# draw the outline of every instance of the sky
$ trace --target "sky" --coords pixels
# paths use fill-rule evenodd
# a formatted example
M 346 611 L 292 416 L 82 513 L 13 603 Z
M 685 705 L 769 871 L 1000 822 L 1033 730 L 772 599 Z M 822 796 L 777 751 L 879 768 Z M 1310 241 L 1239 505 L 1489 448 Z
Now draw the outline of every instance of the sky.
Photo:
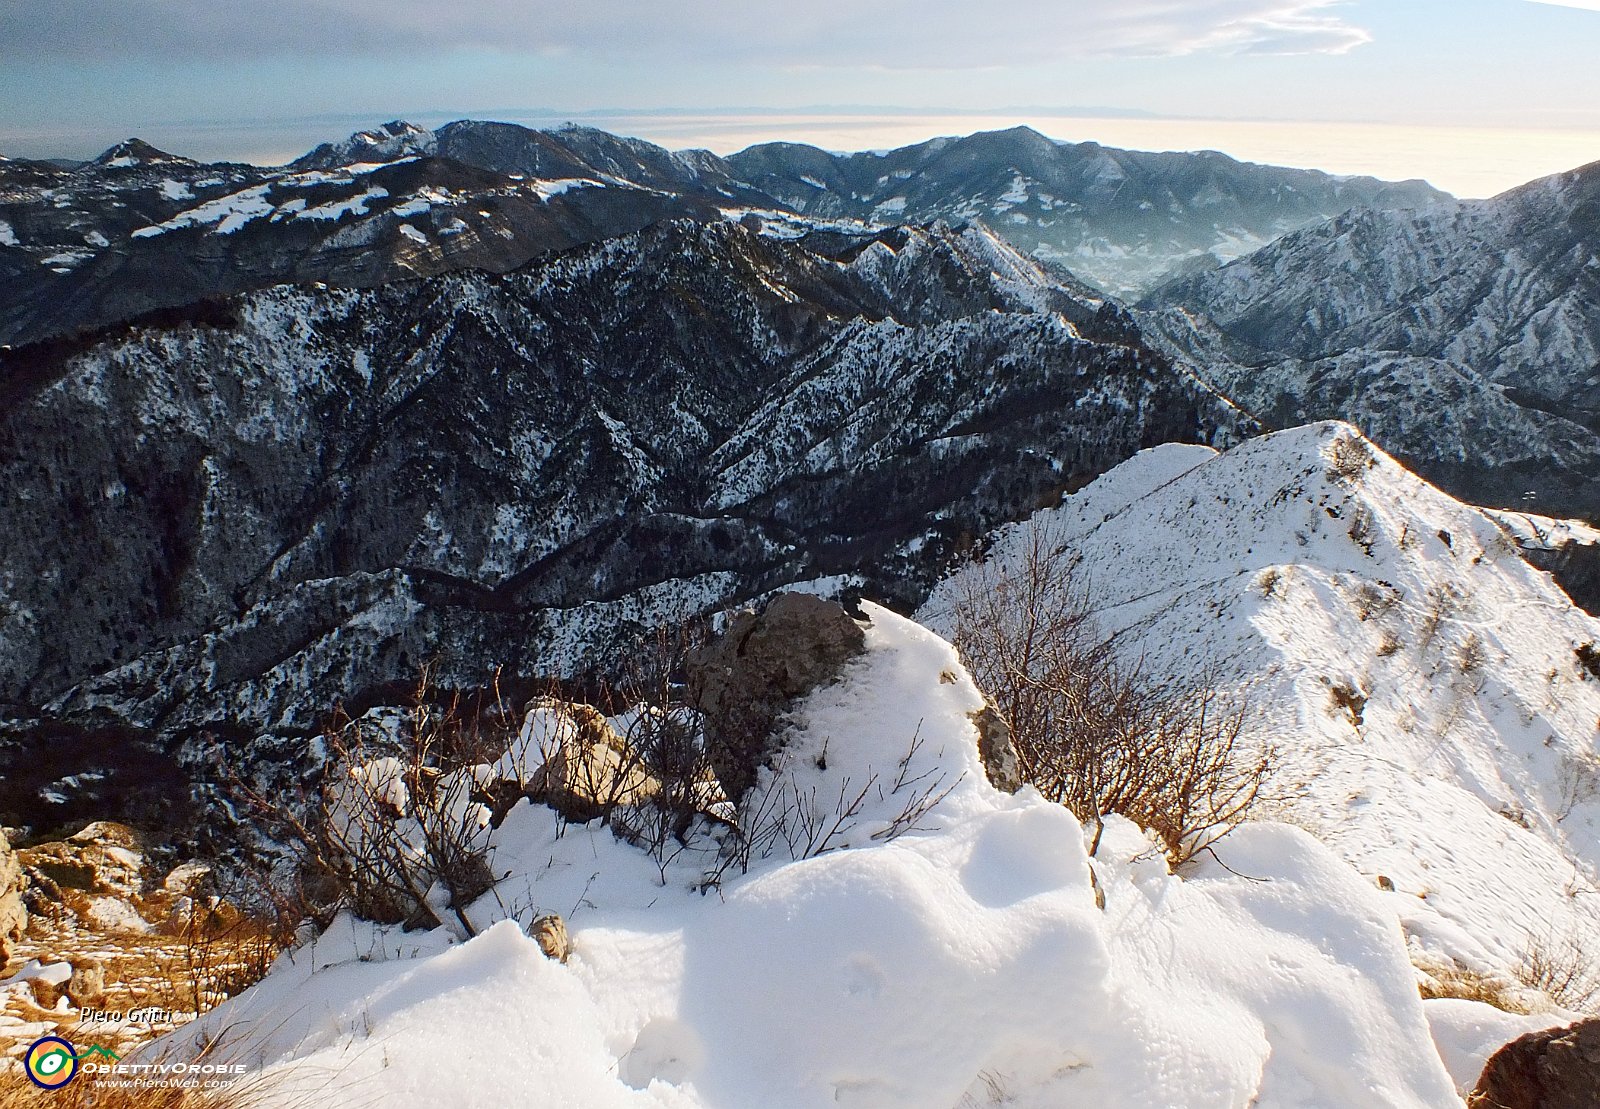
M 1056 137 L 1148 149 L 1220 149 L 1245 159 L 1399 178 L 1421 177 L 1462 196 L 1483 196 L 1600 157 L 1600 0 L 1011 0 L 1003 6 L 924 0 L 480 0 L 468 6 L 418 0 L 4 0 L 0 5 L 0 154 L 84 158 L 131 134 L 188 156 L 278 162 L 360 127 L 399 117 L 430 125 L 468 116 L 549 125 L 572 119 L 663 142 L 727 152 L 766 138 L 809 141 L 835 149 L 878 148 L 1024 122 Z

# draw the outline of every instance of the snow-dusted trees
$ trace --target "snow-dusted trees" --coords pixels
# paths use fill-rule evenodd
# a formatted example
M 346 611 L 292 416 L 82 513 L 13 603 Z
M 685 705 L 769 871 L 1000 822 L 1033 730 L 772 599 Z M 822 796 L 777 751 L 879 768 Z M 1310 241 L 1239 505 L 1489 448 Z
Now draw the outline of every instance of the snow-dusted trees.
M 1064 804 L 1092 829 L 1097 847 L 1101 819 L 1109 814 L 1125 815 L 1160 838 L 1174 866 L 1194 856 L 1243 820 L 1260 797 L 1273 762 L 1272 752 L 1249 742 L 1244 733 L 1248 707 L 1241 695 L 1220 690 L 1202 666 L 1187 674 L 1152 674 L 1140 659 L 1127 659 L 1094 620 L 1087 581 L 1081 580 L 1074 557 L 1046 523 L 1031 522 L 1007 558 L 974 562 L 952 580 L 946 619 L 953 640 L 976 679 L 1010 727 L 1025 778 L 1046 796 Z

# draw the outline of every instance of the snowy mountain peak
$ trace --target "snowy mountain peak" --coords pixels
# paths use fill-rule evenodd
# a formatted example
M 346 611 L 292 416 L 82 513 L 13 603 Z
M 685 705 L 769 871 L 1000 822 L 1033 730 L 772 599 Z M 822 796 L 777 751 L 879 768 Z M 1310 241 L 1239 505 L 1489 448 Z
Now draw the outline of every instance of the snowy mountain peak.
M 1491 200 L 1450 202 L 1415 211 L 1358 209 L 1281 239 L 1222 268 L 1166 285 L 1148 297 L 1144 307 L 1170 311 L 1147 321 L 1198 365 L 1208 381 L 1277 427 L 1333 416 L 1350 419 L 1426 475 L 1479 503 L 1564 515 L 1600 516 L 1600 228 L 1593 217 L 1600 200 L 1599 164 L 1536 181 Z
M 343 141 L 323 144 L 290 164 L 294 169 L 324 169 L 366 162 L 386 162 L 401 158 L 433 153 L 438 145 L 434 132 L 404 120 L 392 120 L 378 127 L 356 132 Z
M 192 160 L 167 153 L 135 137 L 115 144 L 85 165 L 99 169 L 124 169 L 155 165 L 196 165 Z

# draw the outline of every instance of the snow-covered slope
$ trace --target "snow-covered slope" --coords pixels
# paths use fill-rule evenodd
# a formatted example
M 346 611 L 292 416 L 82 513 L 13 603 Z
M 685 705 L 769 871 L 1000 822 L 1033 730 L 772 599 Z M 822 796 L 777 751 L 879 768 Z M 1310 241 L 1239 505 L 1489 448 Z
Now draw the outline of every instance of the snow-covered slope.
M 1164 446 L 1145 452 L 1034 519 L 1080 560 L 1098 619 L 1157 673 L 1186 673 L 1213 666 L 1223 682 L 1250 687 L 1259 716 L 1253 728 L 1282 748 L 1284 808 L 1374 881 L 1393 885 L 1382 897 L 1420 951 L 1484 970 L 1512 968 L 1531 940 L 1600 934 L 1600 680 L 1578 651 L 1600 640 L 1600 626 L 1518 553 L 1519 537 L 1488 514 L 1442 494 L 1372 447 L 1346 424 L 1323 423 L 1258 438 L 1221 455 L 1200 447 Z M 1000 534 L 995 557 L 1010 558 L 1023 534 L 1021 525 Z M 948 606 L 943 586 L 923 612 L 936 628 Z
M 791 774 L 799 796 L 850 796 L 871 774 L 945 783 L 951 791 L 904 835 L 887 835 L 904 798 L 873 793 L 852 829 L 812 858 L 775 853 L 700 893 L 710 856 L 687 850 L 662 867 L 595 824 L 563 827 L 552 811 L 522 802 L 495 833 L 495 870 L 510 875 L 467 913 L 483 932 L 464 944 L 443 931 L 408 935 L 344 919 L 282 961 L 262 983 L 136 1058 L 183 1060 L 207 1043 L 209 1061 L 263 1068 L 250 1087 L 265 1105 L 356 1101 L 383 1105 L 633 1107 L 956 1109 L 979 1106 L 1218 1109 L 1314 1107 L 1449 1109 L 1460 1104 L 1431 1040 L 1398 926 L 1376 891 L 1300 829 L 1252 826 L 1219 849 L 1221 864 L 1175 879 L 1133 826 L 1114 822 L 1095 865 L 1107 905 L 1098 910 L 1081 828 L 1066 811 L 1029 792 L 1006 796 L 987 784 L 969 714 L 983 702 L 946 642 L 881 608 L 869 606 L 868 652 L 798 706 L 785 771 L 768 771 L 749 806 Z M 576 952 L 565 966 L 546 959 L 524 931 L 541 911 L 567 914 Z
M 1599 163 L 1527 184 L 1491 200 L 1455 203 L 1417 212 L 1359 210 L 1294 234 L 1222 268 L 1165 286 L 1150 297 L 1148 306 L 1193 313 L 1210 339 L 1196 339 L 1178 311 L 1148 321 L 1193 351 L 1215 384 L 1281 427 L 1316 418 L 1347 418 L 1391 449 L 1425 464 L 1443 481 L 1452 465 L 1478 470 L 1475 496 L 1512 505 L 1527 490 L 1543 512 L 1600 514 L 1600 274 L 1600 239 L 1593 216 L 1600 199 Z
M 1388 209 L 1424 208 L 1449 198 L 1420 181 L 1391 182 L 1243 163 L 1216 151 L 1155 153 L 1055 141 L 1025 126 L 1006 130 L 942 138 L 890 151 L 837 154 L 796 143 L 757 145 L 726 159 L 733 172 L 792 208 L 805 214 L 899 221 L 982 219 L 1021 249 L 1062 266 L 1118 296 L 1137 295 L 1178 272 L 1210 268 L 1262 246 L 1284 234 L 1361 206 Z
M 0 532 L 0 703 L 18 716 L 132 725 L 207 748 L 218 729 L 316 731 L 331 706 L 406 688 L 425 659 L 439 658 L 438 681 L 473 687 L 498 665 L 509 679 L 572 671 L 600 657 L 621 658 L 634 633 L 806 580 L 845 576 L 877 597 L 917 603 L 963 536 L 987 531 L 1160 440 L 1232 442 L 1254 426 L 1189 376 L 1121 336 L 1097 339 L 1108 318 L 1055 286 L 1039 267 L 979 228 L 768 234 L 721 219 L 664 223 L 504 275 L 461 273 L 364 291 L 277 287 L 99 341 L 0 351 L 0 480 L 23 506 Z M 62 766 L 54 777 L 120 769 L 113 765 Z M 56 817 L 14 815 L 13 822 L 51 824 Z

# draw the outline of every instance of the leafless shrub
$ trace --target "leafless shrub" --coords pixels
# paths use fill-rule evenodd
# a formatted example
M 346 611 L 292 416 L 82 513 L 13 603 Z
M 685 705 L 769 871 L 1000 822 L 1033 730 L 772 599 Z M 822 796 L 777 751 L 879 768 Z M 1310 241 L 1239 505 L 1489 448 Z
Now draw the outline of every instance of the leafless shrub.
M 1371 509 L 1365 505 L 1357 505 L 1353 513 L 1347 532 L 1348 537 L 1370 557 L 1374 554 L 1376 538 L 1375 539 L 1376 519 Z
M 1330 701 L 1335 710 L 1343 712 L 1348 715 L 1353 725 L 1359 728 L 1364 722 L 1364 712 L 1367 702 L 1367 696 L 1348 682 L 1335 682 L 1330 687 Z
M 323 737 L 329 765 L 317 793 L 295 805 L 246 793 L 296 855 L 307 911 L 323 924 L 341 907 L 378 923 L 458 927 L 468 936 L 477 932 L 465 913 L 468 904 L 493 886 L 487 833 L 491 810 L 476 796 L 477 783 L 468 769 L 446 769 L 472 760 L 468 753 L 477 740 L 465 724 L 459 698 L 439 705 L 426 669 L 398 736 L 368 720 L 338 716 Z
M 1341 435 L 1335 439 L 1330 448 L 1327 474 L 1331 479 L 1350 484 L 1358 482 L 1375 461 L 1371 450 L 1361 437 L 1349 435 Z
M 208 904 L 192 899 L 188 911 L 176 922 L 183 941 L 183 974 L 176 980 L 182 986 L 182 1008 L 200 1014 L 262 980 L 280 954 L 292 945 L 301 916 L 232 915 L 221 919 Z
M 1074 559 L 1047 526 L 1027 525 L 1018 558 L 1009 564 L 978 563 L 956 577 L 950 615 L 954 641 L 972 673 L 1011 730 L 1024 777 L 1050 799 L 1063 803 L 1094 830 L 1093 848 L 1097 848 L 1104 815 L 1125 815 L 1160 838 L 1173 865 L 1189 860 L 1245 819 L 1258 800 L 1274 763 L 1274 753 L 1244 740 L 1249 705 L 1242 696 L 1224 693 L 1202 668 L 1185 675 L 1155 675 L 1141 661 L 1127 661 L 1095 626 Z
M 1525 985 L 1542 993 L 1560 1007 L 1577 1012 L 1600 1013 L 1600 952 L 1594 938 L 1574 931 L 1550 931 L 1528 936 L 1517 969 L 1517 977 Z
M 1386 628 L 1381 634 L 1377 653 L 1379 657 L 1389 657 L 1398 653 L 1403 647 L 1403 643 L 1396 634 Z
M 728 814 L 720 808 L 724 800 L 705 746 L 700 715 L 689 706 L 683 678 L 689 655 L 704 643 L 704 629 L 698 625 L 662 628 L 641 639 L 616 683 L 603 694 L 618 707 L 628 706 L 628 721 L 621 736 L 653 783 L 653 794 L 645 811 L 635 808 L 622 816 L 640 827 L 628 836 L 648 848 L 659 863 L 673 843 L 684 843 L 694 822 L 708 816 L 723 818 Z
M 929 828 L 925 821 L 962 781 L 949 781 L 947 773 L 934 766 L 915 774 L 912 768 L 925 743 L 919 725 L 904 755 L 897 761 L 894 777 L 886 778 L 870 767 L 860 781 L 847 775 L 828 785 L 828 792 L 797 772 L 788 753 L 779 754 L 779 765 L 759 788 L 750 791 L 742 801 L 735 826 L 723 840 L 717 860 L 702 882 L 702 889 L 716 888 L 728 873 L 747 871 L 752 862 L 779 854 L 792 860 L 813 858 L 850 845 L 874 809 L 873 823 L 879 825 L 865 836 L 875 843 L 889 843 L 908 833 Z
M 1282 573 L 1279 567 L 1267 567 L 1258 574 L 1256 581 L 1257 586 L 1261 591 L 1263 596 L 1269 598 L 1277 596 L 1282 583 Z
M 1370 581 L 1364 581 L 1356 588 L 1354 596 L 1356 613 L 1359 619 L 1364 622 L 1375 616 L 1386 614 L 1396 608 L 1400 602 L 1400 594 L 1392 587 Z
M 1487 647 L 1481 637 L 1475 632 L 1470 632 L 1457 649 L 1457 666 L 1463 675 L 1472 675 L 1481 671 L 1488 659 Z
M 1429 588 L 1422 619 L 1419 629 L 1419 646 L 1425 648 L 1432 644 L 1445 621 L 1452 619 L 1458 610 L 1461 597 L 1455 589 L 1447 584 L 1443 585 L 1435 585 Z

